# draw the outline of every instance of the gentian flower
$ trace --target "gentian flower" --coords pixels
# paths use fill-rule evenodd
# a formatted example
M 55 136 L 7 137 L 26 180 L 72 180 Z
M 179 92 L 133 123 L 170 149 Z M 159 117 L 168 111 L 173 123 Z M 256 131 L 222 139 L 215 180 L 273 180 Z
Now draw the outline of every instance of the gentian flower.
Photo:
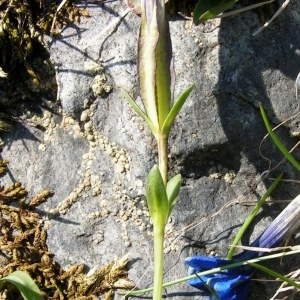
M 203 276 L 189 280 L 188 284 L 201 290 L 213 300 L 219 299 L 222 300 L 246 300 L 249 292 L 250 280 L 251 276 L 254 272 L 254 268 L 250 266 L 241 266 L 236 268 L 224 270 L 218 273 Z M 289 237 L 300 225 L 300 194 L 287 206 L 269 226 L 251 245 L 251 247 L 266 248 L 273 248 L 278 246 L 283 243 L 285 239 Z M 262 256 L 264 252 L 246 250 L 234 256 L 232 260 L 228 260 L 215 257 L 200 256 L 186 257 L 185 262 L 190 268 L 189 270 L 190 274 L 196 274 L 201 272 L 233 263 L 247 260 L 256 257 Z
M 188 284 L 194 287 L 202 290 L 205 295 L 209 296 L 213 300 L 217 299 L 226 300 L 245 300 L 248 294 L 251 276 L 253 272 L 253 267 L 242 267 L 225 270 L 221 272 L 200 277 L 189 280 Z M 190 275 L 198 273 L 215 268 L 230 264 L 232 261 L 215 257 L 199 256 L 195 256 L 184 259 L 186 263 L 190 268 Z

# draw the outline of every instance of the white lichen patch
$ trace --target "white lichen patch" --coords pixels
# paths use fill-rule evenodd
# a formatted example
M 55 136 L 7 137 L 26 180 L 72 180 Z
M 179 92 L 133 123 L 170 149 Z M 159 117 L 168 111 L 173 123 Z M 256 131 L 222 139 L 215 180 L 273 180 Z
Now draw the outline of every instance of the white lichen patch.
M 91 86 L 91 90 L 92 90 L 94 96 L 97 97 L 103 96 L 103 95 L 111 92 L 112 88 L 112 86 L 108 84 L 107 83 L 107 79 L 105 74 L 103 73 L 101 74 L 96 75 L 92 82 Z
M 101 180 L 99 176 L 100 175 L 91 174 L 91 179 L 90 177 L 91 183 L 92 195 L 95 196 L 96 196 L 100 195 L 102 190 L 101 187 Z
M 236 174 L 233 170 L 229 170 L 224 176 L 225 177 L 223 177 L 226 182 L 232 184 L 236 176 Z
M 89 110 L 85 110 L 81 113 L 80 120 L 81 122 L 85 122 L 89 121 L 90 117 Z
M 93 235 L 93 242 L 96 244 L 98 244 L 102 242 L 103 240 L 104 242 L 104 230 L 100 229 L 96 231 Z
M 123 240 L 124 244 L 126 247 L 130 247 L 131 246 L 131 242 L 128 234 L 127 227 L 126 223 L 124 221 L 122 224 L 122 232 L 121 236 Z
M 30 120 L 32 123 L 43 127 L 44 128 L 43 141 L 40 142 L 42 143 L 38 146 L 39 151 L 46 151 L 47 147 L 48 143 L 49 144 L 53 145 L 58 143 L 58 141 L 54 133 L 56 129 L 57 125 L 54 120 L 52 113 L 48 111 L 45 111 L 43 115 L 41 117 L 36 115 L 33 116 Z
M 236 176 L 236 174 L 234 170 L 229 170 L 221 165 L 221 164 L 216 165 L 218 166 L 213 165 L 214 163 L 215 162 L 211 162 L 212 168 L 211 166 L 208 170 L 208 175 L 210 178 L 226 180 L 225 181 L 228 183 L 232 184 Z
M 150 220 L 145 197 L 132 196 L 136 190 L 142 191 L 145 183 L 140 179 L 132 181 L 130 186 L 128 186 L 131 158 L 125 149 L 110 140 L 96 128 L 93 122 L 93 116 L 97 108 L 97 102 L 92 102 L 86 98 L 83 104 L 83 110 L 78 121 L 63 113 L 60 123 L 55 124 L 54 120 L 51 114 L 47 112 L 41 119 L 35 120 L 46 128 L 44 139 L 40 146 L 40 151 L 46 151 L 49 146 L 56 142 L 57 130 L 61 130 L 76 139 L 81 139 L 85 141 L 88 146 L 86 151 L 82 156 L 77 176 L 79 176 L 78 182 L 65 198 L 48 212 L 54 215 L 61 214 L 66 214 L 74 204 L 80 200 L 85 201 L 94 201 L 98 206 L 94 211 L 83 213 L 82 219 L 95 223 L 98 219 L 103 220 L 109 217 L 113 217 L 115 221 L 120 224 L 122 233 L 121 238 L 126 248 L 132 245 L 131 238 L 126 226 L 135 226 L 142 232 L 152 235 L 152 225 Z M 111 162 L 111 171 L 114 175 L 115 181 L 111 182 L 111 190 L 107 192 L 107 186 L 103 189 L 103 184 L 107 185 L 105 172 L 97 172 L 97 168 L 94 167 L 96 157 L 104 157 Z M 92 239 L 95 244 L 101 243 L 105 238 L 105 233 L 98 231 L 93 234 Z
M 292 137 L 297 137 L 298 139 L 300 135 L 300 131 L 291 131 L 290 134 Z
M 103 68 L 102 64 L 92 60 L 89 60 L 84 63 L 84 69 L 87 73 L 91 75 L 95 75 L 90 87 L 95 98 L 96 97 L 100 97 L 104 95 L 105 94 L 110 93 L 112 89 L 111 85 L 107 84 L 107 78 L 104 72 L 104 68 Z M 92 105 L 89 107 L 92 112 L 94 110 L 92 106 Z M 87 105 L 84 105 L 84 108 L 87 108 Z
M 131 197 L 127 194 L 132 190 L 130 186 L 127 190 L 122 189 L 122 182 L 117 182 L 114 186 L 115 201 L 117 204 L 118 209 L 111 214 L 115 215 L 120 222 L 125 222 L 125 224 L 129 223 L 134 225 L 141 231 L 147 231 L 151 229 L 152 227 L 147 206 L 146 201 L 143 197 L 138 196 L 134 198 Z
M 182 245 L 179 245 L 178 242 L 179 240 L 177 239 L 178 235 L 178 231 L 177 233 L 172 223 L 172 218 L 170 218 L 166 226 L 165 231 L 164 249 L 164 253 L 166 254 L 171 252 L 176 252 L 181 249 Z
M 90 100 L 84 100 L 84 106 L 85 108 L 81 114 L 80 119 L 81 124 L 77 121 L 66 115 L 63 115 L 62 121 L 59 127 L 65 130 L 75 138 L 81 138 L 87 141 L 88 147 L 88 151 L 83 154 L 80 167 L 78 171 L 80 178 L 78 185 L 74 189 L 64 200 L 59 203 L 54 211 L 61 214 L 65 214 L 72 205 L 79 200 L 80 197 L 100 197 L 102 193 L 102 178 L 101 174 L 95 174 L 92 170 L 92 166 L 96 156 L 96 153 L 102 152 L 106 156 L 110 157 L 112 164 L 114 167 L 112 171 L 120 176 L 125 175 L 130 169 L 130 158 L 125 149 L 121 148 L 115 142 L 110 142 L 108 138 L 99 132 L 92 122 L 91 119 L 97 107 L 96 102 L 90 104 Z M 99 218 L 105 218 L 111 214 L 110 209 L 102 206 L 100 210 L 87 217 L 92 219 Z
M 46 151 L 46 145 L 44 144 L 40 144 L 38 147 L 39 151 L 43 151 L 42 152 Z
M 93 75 L 97 74 L 102 73 L 104 69 L 101 63 L 99 63 L 93 60 L 89 60 L 84 62 L 84 69 L 88 74 Z

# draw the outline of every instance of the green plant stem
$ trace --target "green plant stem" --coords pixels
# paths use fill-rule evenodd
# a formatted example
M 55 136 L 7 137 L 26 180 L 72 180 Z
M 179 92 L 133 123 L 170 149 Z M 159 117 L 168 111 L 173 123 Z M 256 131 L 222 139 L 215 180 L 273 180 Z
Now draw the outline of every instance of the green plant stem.
M 244 223 L 241 228 L 236 235 L 234 240 L 229 250 L 227 255 L 227 259 L 230 260 L 233 258 L 234 250 L 235 252 L 235 247 L 241 239 L 247 229 L 257 214 L 259 210 L 273 191 L 277 186 L 281 179 L 282 179 L 283 173 L 281 173 L 271 185 L 266 192 L 258 202 L 254 208 L 251 213 L 246 219 Z
M 153 295 L 153 299 L 158 300 L 162 299 L 162 295 L 163 287 L 162 288 L 163 280 L 163 261 L 164 263 L 163 250 L 164 242 L 165 226 L 166 224 L 160 220 L 156 220 L 156 222 L 153 222 L 154 246 L 154 270 Z M 158 151 L 159 168 L 165 186 L 167 185 L 168 169 L 168 161 L 167 150 L 168 136 L 164 134 L 158 133 L 157 143 Z
M 163 223 L 159 221 L 153 223 L 154 245 L 154 268 L 153 289 L 153 299 L 158 300 L 162 300 L 163 282 L 163 263 L 164 259 L 163 254 L 164 241 L 165 227 L 165 223 Z
M 281 257 L 297 254 L 299 254 L 300 252 L 299 246 L 294 246 L 296 247 L 291 247 L 292 250 L 287 252 L 283 252 L 257 258 L 248 260 L 247 261 L 237 262 L 208 270 L 195 274 L 180 278 L 169 282 L 163 283 L 162 287 L 167 287 L 175 285 L 180 283 L 185 282 L 191 279 L 196 278 L 207 275 L 217 273 L 221 271 L 238 267 L 248 265 L 253 265 L 253 267 L 257 267 L 253 264 L 255 263 Z M 154 290 L 154 288 L 147 288 L 147 289 L 131 291 L 126 293 L 127 296 L 134 295 L 141 295 L 150 292 Z M 281 279 L 287 282 L 286 277 L 282 277 Z M 300 285 L 296 285 L 299 289 Z M 269 274 L 272 275 L 273 277 L 273 274 Z
M 153 300 L 161 300 L 162 296 L 163 286 L 162 288 L 163 280 L 163 269 L 164 259 L 163 252 L 164 240 L 165 228 L 166 224 L 164 219 L 160 218 L 153 220 L 154 247 L 154 267 L 153 290 Z M 159 133 L 157 138 L 158 156 L 158 164 L 161 175 L 165 186 L 167 185 L 168 171 L 168 157 L 167 153 L 168 147 L 168 135 Z
M 165 185 L 165 187 L 167 183 L 168 171 L 168 156 L 167 149 L 168 139 L 168 135 L 160 133 L 159 132 L 157 137 L 158 157 L 158 163 L 159 169 L 161 173 L 162 178 Z

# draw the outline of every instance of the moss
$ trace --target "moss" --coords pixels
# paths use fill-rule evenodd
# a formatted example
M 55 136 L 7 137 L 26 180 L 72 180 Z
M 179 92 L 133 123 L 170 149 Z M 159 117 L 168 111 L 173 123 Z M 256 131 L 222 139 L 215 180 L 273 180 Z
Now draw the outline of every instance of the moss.
M 127 278 L 127 273 L 126 266 L 128 261 L 126 257 L 116 259 L 103 268 L 95 268 L 93 272 L 86 273 L 86 266 L 82 264 L 76 264 L 72 266 L 67 270 L 62 269 L 54 260 L 54 256 L 49 250 L 47 244 L 47 234 L 42 216 L 37 212 L 36 207 L 52 196 L 51 192 L 47 190 L 41 192 L 37 196 L 30 200 L 26 198 L 27 192 L 20 182 L 16 182 L 9 187 L 0 186 L 0 225 L 1 229 L 0 234 L 0 278 L 8 275 L 17 270 L 27 271 L 39 287 L 45 299 L 52 300 L 60 300 L 64 299 L 68 300 L 77 299 L 87 300 L 92 299 L 98 299 L 100 295 L 104 295 L 105 299 L 112 299 L 113 290 L 120 288 L 133 288 L 132 284 Z M 7 286 L 0 291 L 0 298 L 4 300 L 14 299 L 15 300 L 22 299 L 18 293 L 9 286 Z M 0 175 L 3 176 L 8 165 L 8 161 L 0 160 Z
M 0 114 L 0 129 L 7 128 L 7 119 L 12 116 L 11 108 L 13 108 L 15 116 L 24 112 L 24 105 L 31 108 L 33 104 L 37 107 L 43 106 L 43 101 L 56 101 L 57 88 L 55 82 L 55 71 L 50 61 L 47 45 L 43 41 L 43 34 L 58 34 L 64 25 L 74 22 L 79 22 L 81 16 L 89 16 L 86 11 L 77 7 L 72 0 L 67 0 L 57 13 L 57 8 L 62 0 L 2 0 L 0 3 L 0 108 L 2 113 L 5 113 L 5 120 Z

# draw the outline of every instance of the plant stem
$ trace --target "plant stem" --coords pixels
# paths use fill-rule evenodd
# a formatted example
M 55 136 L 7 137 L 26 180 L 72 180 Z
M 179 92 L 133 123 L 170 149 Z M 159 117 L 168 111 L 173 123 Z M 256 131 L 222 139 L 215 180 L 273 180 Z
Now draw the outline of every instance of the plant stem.
M 154 267 L 153 296 L 153 300 L 160 300 L 162 299 L 163 281 L 163 259 L 164 261 L 163 253 L 164 241 L 165 227 L 165 223 L 163 222 L 158 221 L 153 223 L 154 245 Z
M 250 214 L 246 219 L 244 223 L 236 235 L 228 252 L 227 257 L 228 260 L 232 260 L 236 247 L 235 247 L 242 238 L 245 232 L 255 217 L 262 206 L 273 191 L 277 186 L 281 179 L 282 179 L 283 173 L 281 173 L 271 185 L 267 190 L 266 192 L 258 202 Z
M 153 300 L 161 300 L 162 296 L 163 286 L 162 288 L 163 280 L 163 266 L 164 262 L 163 249 L 164 245 L 165 223 L 166 222 L 159 218 L 157 220 L 153 220 L 154 247 L 154 267 L 153 290 Z M 158 154 L 158 159 L 159 163 L 158 164 L 161 175 L 165 186 L 167 185 L 168 171 L 168 158 L 167 154 L 168 136 L 159 132 L 157 140 Z
M 159 133 L 157 138 L 158 156 L 158 163 L 159 169 L 165 185 L 165 187 L 167 183 L 168 171 L 168 157 L 167 153 L 168 135 L 160 133 Z
M 208 270 L 184 277 L 168 282 L 164 283 L 161 287 L 168 287 L 173 286 L 177 284 L 185 282 L 192 279 L 197 278 L 211 274 L 217 273 L 224 270 L 231 269 L 242 266 L 250 265 L 254 263 L 260 263 L 263 261 L 265 261 L 276 258 L 280 258 L 291 255 L 298 254 L 300 253 L 299 245 L 294 247 L 289 247 L 293 250 L 291 250 L 287 252 L 282 252 L 270 255 L 257 258 L 239 262 L 237 262 Z M 154 290 L 155 289 L 150 287 L 150 288 L 139 290 L 131 291 L 127 293 L 126 292 L 126 296 L 141 295 Z M 252 266 L 256 267 L 256 265 Z M 285 279 L 282 280 L 286 281 Z
M 163 279 L 163 264 L 164 260 L 163 253 L 164 240 L 165 228 L 165 220 L 160 218 L 155 219 L 157 220 L 153 220 L 154 247 L 154 267 L 153 296 L 153 300 L 162 300 L 162 293 L 163 287 L 162 289 Z M 157 138 L 158 156 L 158 164 L 161 175 L 165 186 L 167 185 L 168 171 L 168 158 L 167 153 L 168 135 L 159 133 Z

